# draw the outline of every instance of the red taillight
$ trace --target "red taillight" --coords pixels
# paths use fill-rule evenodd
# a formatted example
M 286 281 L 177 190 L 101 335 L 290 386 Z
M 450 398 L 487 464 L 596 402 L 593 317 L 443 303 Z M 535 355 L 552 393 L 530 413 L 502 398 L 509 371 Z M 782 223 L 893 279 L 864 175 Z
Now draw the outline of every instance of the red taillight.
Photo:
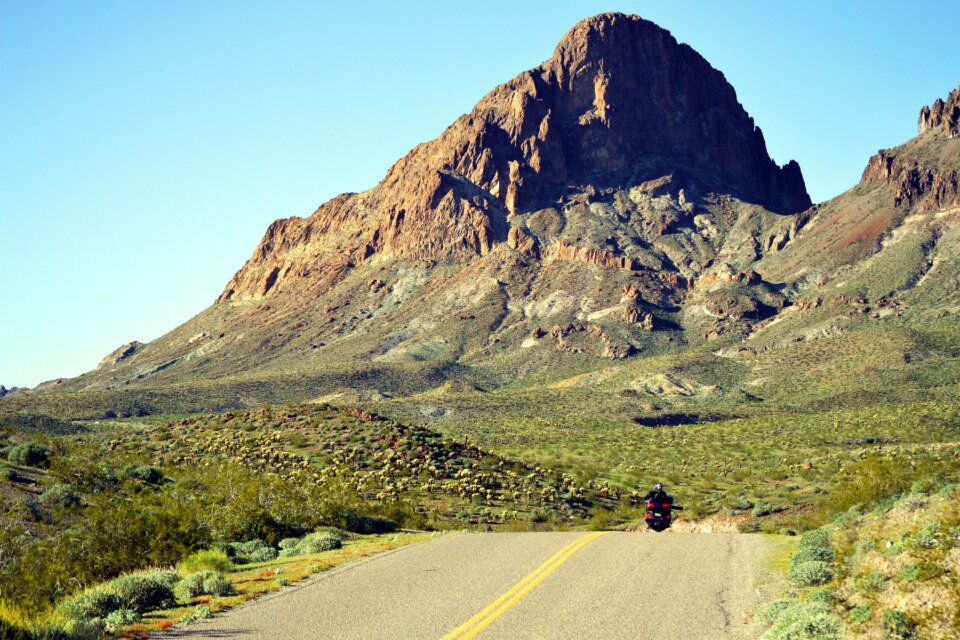
M 663 503 L 662 506 L 664 508 L 670 508 L 670 504 L 668 503 Z
M 666 514 L 665 517 L 666 519 L 670 519 L 673 517 L 669 514 Z
M 655 508 L 655 503 L 651 501 L 647 503 L 647 507 L 650 508 Z
M 645 516 L 645 519 L 649 520 L 650 519 L 653 517 L 651 513 L 647 513 Z

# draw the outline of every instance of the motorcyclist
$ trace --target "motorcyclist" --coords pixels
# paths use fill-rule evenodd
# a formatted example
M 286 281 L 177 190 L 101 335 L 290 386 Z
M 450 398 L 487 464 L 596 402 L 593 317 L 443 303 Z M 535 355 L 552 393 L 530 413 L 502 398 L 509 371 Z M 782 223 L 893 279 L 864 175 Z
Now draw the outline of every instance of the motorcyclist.
M 665 492 L 662 484 L 658 482 L 654 486 L 653 490 L 647 493 L 644 499 L 645 502 L 666 503 L 672 505 L 674 501 L 674 498 Z

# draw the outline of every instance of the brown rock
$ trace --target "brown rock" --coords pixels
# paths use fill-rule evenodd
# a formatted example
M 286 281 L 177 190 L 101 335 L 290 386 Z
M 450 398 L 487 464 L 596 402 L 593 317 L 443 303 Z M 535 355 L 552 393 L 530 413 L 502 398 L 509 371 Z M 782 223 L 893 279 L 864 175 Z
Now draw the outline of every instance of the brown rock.
M 540 255 L 539 244 L 535 238 L 527 233 L 525 230 L 519 227 L 512 227 L 508 234 L 508 246 L 509 246 L 528 258 L 539 259 Z
M 670 158 L 664 175 L 684 169 L 709 173 L 749 200 L 779 212 L 794 213 L 811 204 L 796 162 L 779 168 L 768 156 L 763 136 L 737 100 L 736 94 L 722 74 L 688 46 L 679 44 L 668 32 L 636 16 L 608 13 L 578 23 L 559 43 L 551 59 L 491 91 L 470 113 L 461 117 L 436 139 L 416 147 L 394 165 L 379 185 L 363 194 L 343 194 L 320 207 L 307 219 L 291 218 L 274 222 L 250 260 L 228 285 L 218 301 L 255 300 L 285 289 L 285 282 L 309 282 L 292 288 L 322 289 L 343 279 L 347 271 L 376 254 L 466 263 L 490 252 L 498 242 L 511 242 L 507 217 L 554 203 L 567 186 L 631 175 L 650 158 Z M 631 271 L 640 268 L 632 259 L 598 250 L 559 245 L 557 256 Z M 514 247 L 533 258 L 540 249 L 514 235 Z M 557 225 L 544 219 L 553 232 Z
M 930 107 L 923 107 L 920 113 L 918 125 L 918 132 L 922 135 L 929 130 L 949 138 L 954 138 L 960 136 L 960 86 L 949 94 L 946 102 L 938 98 Z

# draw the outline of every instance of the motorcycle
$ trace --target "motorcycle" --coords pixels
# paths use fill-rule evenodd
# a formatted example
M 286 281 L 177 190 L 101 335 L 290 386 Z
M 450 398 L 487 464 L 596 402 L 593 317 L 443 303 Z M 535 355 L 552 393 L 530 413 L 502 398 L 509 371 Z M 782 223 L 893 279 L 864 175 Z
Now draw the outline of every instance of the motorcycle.
M 684 507 L 666 502 L 660 502 L 648 501 L 645 516 L 645 522 L 648 527 L 657 532 L 662 532 L 671 526 L 673 520 L 672 513 L 673 510 L 682 511 Z

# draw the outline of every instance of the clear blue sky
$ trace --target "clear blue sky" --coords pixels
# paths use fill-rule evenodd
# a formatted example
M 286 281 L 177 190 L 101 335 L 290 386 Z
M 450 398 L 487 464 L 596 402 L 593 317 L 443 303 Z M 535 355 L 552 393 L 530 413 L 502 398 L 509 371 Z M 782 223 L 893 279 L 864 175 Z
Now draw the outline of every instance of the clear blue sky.
M 126 340 L 153 340 L 211 303 L 275 218 L 306 214 L 338 192 L 369 189 L 412 145 L 434 137 L 494 86 L 549 57 L 557 40 L 579 19 L 608 10 L 637 13 L 667 28 L 724 72 L 764 133 L 776 161 L 799 160 L 814 201 L 832 197 L 856 183 L 870 154 L 912 137 L 919 108 L 960 84 L 960 40 L 948 32 L 960 22 L 960 4 L 947 2 L 922 10 L 902 2 L 639 1 L 611 2 L 575 0 L 372 2 L 205 2 L 170 0 L 66 1 L 0 0 L 0 347 L 0 384 L 26 386 L 93 368 L 102 356 Z

